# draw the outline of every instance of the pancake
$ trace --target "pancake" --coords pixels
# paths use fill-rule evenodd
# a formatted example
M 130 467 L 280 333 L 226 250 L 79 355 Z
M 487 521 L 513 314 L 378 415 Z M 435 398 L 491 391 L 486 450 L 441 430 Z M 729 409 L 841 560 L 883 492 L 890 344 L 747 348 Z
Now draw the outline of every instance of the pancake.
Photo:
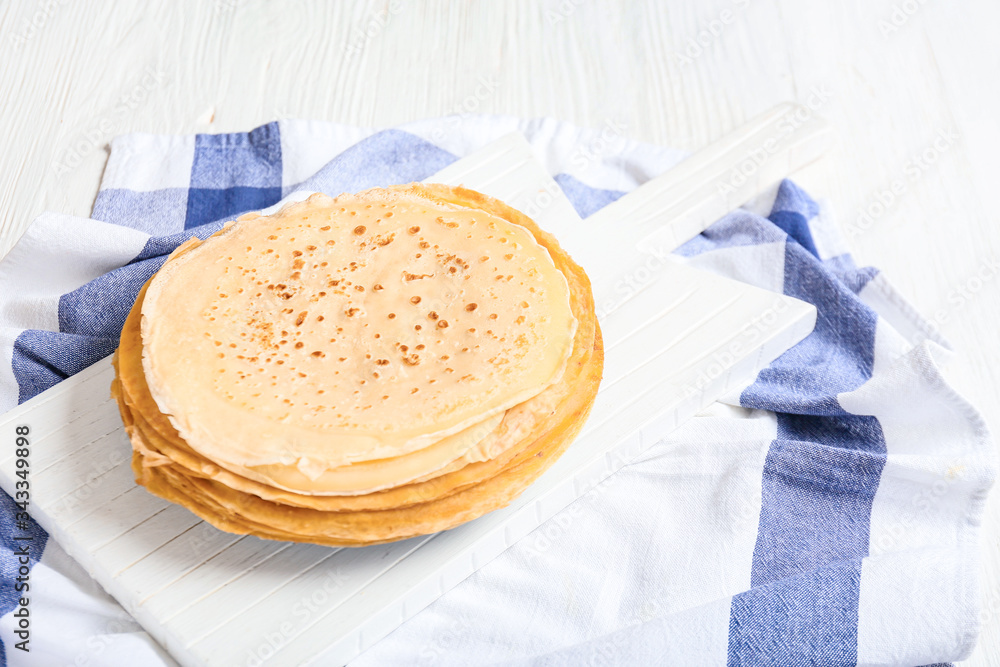
M 138 482 L 162 497 L 185 506 L 220 529 L 275 539 L 349 546 L 389 541 L 449 528 L 508 503 L 552 463 L 582 427 L 600 381 L 604 357 L 589 284 L 583 271 L 531 220 L 501 202 L 462 188 L 410 185 L 333 200 L 319 195 L 266 219 L 247 215 L 204 243 L 194 240 L 178 249 L 141 292 L 126 323 L 115 359 L 116 379 L 112 389 L 134 448 L 133 467 Z M 470 355 L 463 369 L 496 381 L 497 387 L 468 397 L 450 385 L 441 406 L 425 397 L 407 405 L 405 395 L 392 395 L 394 409 L 369 422 L 343 420 L 313 431 L 324 436 L 302 446 L 294 436 L 283 441 L 229 448 L 224 438 L 196 448 L 176 425 L 189 425 L 164 407 L 181 385 L 242 368 L 238 363 L 227 368 L 203 355 L 195 365 L 184 354 L 184 313 L 199 313 L 206 322 L 224 307 L 224 325 L 194 327 L 195 337 L 209 339 L 208 354 L 252 334 L 229 323 L 241 309 L 219 303 L 248 282 L 225 283 L 214 300 L 198 301 L 190 273 L 206 274 L 214 266 L 216 283 L 240 266 L 241 278 L 289 289 L 289 281 L 274 284 L 254 274 L 258 266 L 232 258 L 247 257 L 220 240 L 256 243 L 262 236 L 240 235 L 242 227 L 269 224 L 271 230 L 294 234 L 299 245 L 305 230 L 332 231 L 337 213 L 366 221 L 381 210 L 380 223 L 398 216 L 396 232 L 424 226 L 429 215 L 441 229 L 461 231 L 466 240 L 493 241 L 514 251 L 503 274 L 498 266 L 486 273 L 501 275 L 500 285 L 520 284 L 508 291 L 483 287 L 481 274 L 469 272 L 458 288 L 449 283 L 433 292 L 438 319 L 462 322 L 454 304 L 491 304 L 482 312 L 497 311 L 495 337 L 475 343 L 489 355 Z M 297 386 L 293 402 L 308 407 L 324 387 L 344 399 L 343 384 Z M 456 257 L 448 230 L 421 242 L 444 257 Z M 160 394 L 151 389 L 149 369 L 162 369 L 173 353 L 187 371 L 158 375 Z M 539 351 L 504 344 L 527 322 Z M 360 326 L 350 338 L 353 369 L 363 367 L 361 343 L 366 327 Z M 363 301 L 369 315 L 396 313 L 400 301 Z M 494 375 L 489 372 L 499 355 L 516 356 L 522 365 Z M 420 413 L 421 423 L 383 428 L 390 412 L 410 416 Z M 248 430 L 221 417 L 211 426 L 230 437 Z M 442 336 L 422 345 L 435 353 L 448 354 L 447 339 Z M 238 401 L 230 390 L 223 399 L 252 414 L 253 401 Z M 288 267 L 299 271 L 335 262 L 317 257 L 310 265 Z M 353 230 L 330 245 L 358 243 Z M 386 275 L 370 255 L 365 256 L 376 275 Z M 405 325 L 435 320 L 423 312 Z M 287 244 L 264 249 L 264 255 L 278 254 Z M 158 294 L 159 305 L 149 307 L 149 294 Z M 316 340 L 298 336 L 305 350 Z M 290 302 L 309 290 L 279 298 Z M 192 433 L 205 433 L 196 417 Z M 328 311 L 312 306 L 317 319 Z M 335 308 L 352 302 L 350 292 Z M 175 326 L 160 329 L 165 317 Z M 427 371 L 425 381 L 442 377 Z M 398 337 L 403 329 L 385 329 Z M 423 415 L 442 407 L 441 415 Z
M 441 455 L 442 447 L 436 447 L 438 456 L 432 465 L 425 466 L 427 473 L 415 478 L 421 482 L 446 472 L 457 470 L 469 463 L 491 459 L 508 452 L 522 438 L 529 433 L 535 412 L 551 412 L 565 389 L 565 383 L 507 412 L 501 429 L 471 448 L 458 460 Z M 316 479 L 309 478 L 292 466 L 245 467 L 217 458 L 216 463 L 241 476 L 289 491 L 313 494 L 357 494 L 389 487 L 388 480 L 348 490 L 350 480 L 361 475 L 338 475 L 333 473 L 352 473 L 351 466 L 336 470 L 326 470 Z M 374 461 L 371 466 L 353 466 L 370 478 L 377 473 L 387 480 L 394 479 L 391 472 L 398 466 L 386 466 L 385 463 L 405 463 L 398 458 Z M 585 286 L 585 277 L 578 267 L 573 267 L 566 257 L 557 255 L 555 262 L 561 271 L 568 273 L 574 291 L 581 291 Z M 153 424 L 167 439 L 176 438 L 176 431 L 163 419 L 158 417 L 158 410 L 154 404 L 148 403 L 140 409 L 145 413 L 153 415 Z M 165 268 L 183 254 L 199 246 L 200 242 L 195 239 L 180 248 L 172 255 Z M 128 369 L 126 357 L 125 377 L 142 377 L 141 370 Z M 128 325 L 122 336 L 123 347 L 128 345 L 133 336 Z M 427 461 L 433 451 L 421 450 L 418 459 Z M 395 478 L 397 484 L 411 480 L 415 475 Z M 143 390 L 131 392 L 141 396 L 147 393 Z M 581 304 L 575 304 L 578 310 L 585 311 Z M 259 216 L 243 218 L 253 220 Z M 416 467 L 409 465 L 415 473 Z
M 158 495 L 186 507 L 205 520 L 223 530 L 271 539 L 314 543 L 335 546 L 358 546 L 398 540 L 448 529 L 508 504 L 543 473 L 567 447 L 586 421 L 592 402 L 578 395 L 561 410 L 561 418 L 551 428 L 496 474 L 441 498 L 411 505 L 372 511 L 334 512 L 292 506 L 241 493 L 218 481 L 184 473 L 182 469 L 169 465 L 146 466 L 140 453 L 134 455 L 133 468 L 139 482 Z M 596 385 L 600 379 L 599 354 L 592 354 L 586 366 L 585 381 Z M 603 350 L 599 340 L 594 352 Z
M 485 211 L 445 202 L 417 187 L 329 197 L 317 194 L 276 214 L 235 225 L 168 262 L 152 280 L 142 308 L 143 368 L 153 398 L 188 445 L 206 456 L 246 467 L 295 464 L 308 477 L 317 478 L 323 470 L 366 460 L 391 458 L 421 449 L 525 401 L 559 380 L 569 356 L 577 322 L 571 310 L 567 280 L 529 231 Z
M 577 329 L 577 339 L 564 381 L 548 389 L 545 394 L 512 409 L 504 417 L 502 427 L 519 439 L 520 445 L 513 447 L 486 461 L 473 465 L 461 465 L 436 479 L 424 479 L 420 485 L 408 485 L 393 491 L 340 499 L 290 493 L 257 482 L 217 464 L 191 450 L 177 434 L 150 396 L 141 369 L 141 340 L 138 323 L 146 286 L 141 291 L 123 328 L 120 345 L 115 358 L 117 373 L 127 407 L 121 406 L 126 423 L 136 422 L 143 435 L 134 437 L 135 446 L 147 453 L 147 465 L 158 465 L 165 461 L 178 463 L 194 474 L 216 479 L 233 488 L 288 504 L 332 511 L 375 509 L 409 505 L 445 495 L 495 474 L 526 446 L 528 436 L 537 437 L 545 429 L 551 427 L 559 410 L 556 404 L 565 400 L 570 391 L 580 388 L 580 376 L 593 347 L 595 331 L 590 323 Z M 544 409 L 548 410 L 544 419 L 537 421 L 530 417 Z M 574 298 L 574 307 L 582 309 L 587 303 L 581 298 Z M 578 398 L 592 398 L 587 391 L 578 392 Z

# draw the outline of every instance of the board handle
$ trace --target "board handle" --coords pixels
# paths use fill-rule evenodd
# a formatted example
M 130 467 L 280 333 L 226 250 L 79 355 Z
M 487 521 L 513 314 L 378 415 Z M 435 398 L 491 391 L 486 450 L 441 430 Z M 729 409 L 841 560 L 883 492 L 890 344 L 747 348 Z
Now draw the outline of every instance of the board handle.
M 823 156 L 834 143 L 835 134 L 831 126 L 803 105 L 784 103 L 769 110 L 687 158 L 678 165 L 596 212 L 583 222 L 588 237 L 603 239 L 581 252 L 599 255 L 599 262 L 585 256 L 579 258 L 586 267 L 603 267 L 608 275 L 600 276 L 594 283 L 613 281 L 615 272 L 635 265 L 651 253 L 661 256 L 668 254 L 716 221 L 791 174 Z

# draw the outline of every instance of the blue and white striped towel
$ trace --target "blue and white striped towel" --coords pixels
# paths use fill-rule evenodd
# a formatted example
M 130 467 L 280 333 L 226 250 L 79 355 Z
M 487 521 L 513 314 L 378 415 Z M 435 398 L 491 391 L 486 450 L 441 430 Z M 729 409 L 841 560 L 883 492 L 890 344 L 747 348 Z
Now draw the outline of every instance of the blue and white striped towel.
M 945 345 L 874 269 L 856 269 L 823 209 L 789 181 L 756 209 L 734 212 L 677 251 L 689 264 L 809 301 L 820 311 L 815 332 L 761 373 L 754 383 L 686 424 L 358 658 L 357 664 L 467 664 L 918 665 L 961 659 L 970 653 L 978 634 L 978 536 L 983 504 L 994 475 L 993 445 L 978 414 L 942 380 L 935 361 Z M 460 115 L 378 132 L 322 122 L 278 121 L 245 133 L 172 137 L 131 134 L 115 140 L 91 220 L 47 213 L 36 220 L 0 267 L 0 413 L 110 354 L 136 291 L 178 243 L 193 234 L 204 237 L 241 212 L 269 206 L 297 188 L 336 193 L 423 179 L 471 150 L 514 130 L 522 131 L 584 217 L 677 162 L 681 154 L 548 120 Z M 32 556 L 32 653 L 14 650 L 13 504 L 5 495 L 0 500 L 0 635 L 10 664 L 157 665 L 170 660 L 53 542 Z M 234 664 L 258 664 L 262 654 L 233 656 Z

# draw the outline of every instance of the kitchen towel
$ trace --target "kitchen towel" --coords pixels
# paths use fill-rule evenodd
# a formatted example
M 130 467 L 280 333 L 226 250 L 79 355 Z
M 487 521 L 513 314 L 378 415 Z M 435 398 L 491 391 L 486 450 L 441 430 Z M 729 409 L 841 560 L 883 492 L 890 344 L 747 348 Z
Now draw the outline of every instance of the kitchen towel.
M 703 412 L 463 582 L 358 658 L 356 665 L 447 664 L 921 665 L 962 659 L 972 651 L 979 627 L 979 524 L 995 469 L 993 446 L 981 416 L 942 379 L 937 364 L 948 346 L 875 269 L 855 267 L 828 212 L 789 180 L 753 204 L 730 214 L 676 251 L 679 258 L 693 266 L 811 302 L 819 309 L 815 332 L 758 374 L 754 382 Z M 346 192 L 424 179 L 461 156 L 511 131 L 522 132 L 584 218 L 684 158 L 676 151 L 629 141 L 614 122 L 595 132 L 548 119 L 458 115 L 377 131 L 321 122 L 282 119 L 247 132 L 182 136 L 126 135 L 115 140 L 90 220 L 51 213 L 40 216 L 0 264 L 0 413 L 29 399 L 111 353 L 135 293 L 173 248 L 192 235 L 205 237 L 242 212 L 268 207 L 294 191 Z M 31 555 L 31 653 L 17 650 L 15 505 L 0 493 L 0 633 L 6 665 L 171 665 L 169 657 L 37 526 Z M 234 664 L 259 665 L 270 654 L 264 639 L 259 651 L 233 657 Z

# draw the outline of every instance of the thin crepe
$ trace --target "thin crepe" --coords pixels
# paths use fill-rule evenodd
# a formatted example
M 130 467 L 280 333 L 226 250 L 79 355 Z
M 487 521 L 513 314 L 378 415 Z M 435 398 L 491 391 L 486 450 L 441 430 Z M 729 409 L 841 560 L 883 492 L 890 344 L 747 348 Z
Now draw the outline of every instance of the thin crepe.
M 417 185 L 332 198 L 319 194 L 270 216 L 244 220 L 168 262 L 152 280 L 142 308 L 143 367 L 153 398 L 189 446 L 208 457 L 246 467 L 295 464 L 307 477 L 317 478 L 324 470 L 367 460 L 391 458 L 419 450 L 536 396 L 559 379 L 569 355 L 577 323 L 569 303 L 569 286 L 547 251 L 526 229 L 480 209 L 443 201 Z
M 430 186 L 423 191 L 462 206 L 478 207 L 526 228 L 547 249 L 569 284 L 571 309 L 579 325 L 574 333 L 572 352 L 559 381 L 538 395 L 552 406 L 546 411 L 528 407 L 530 400 L 507 411 L 500 427 L 516 425 L 521 438 L 498 457 L 474 463 L 455 462 L 427 480 L 404 484 L 376 493 L 338 497 L 294 493 L 263 484 L 223 469 L 191 449 L 159 410 L 146 388 L 141 366 L 142 342 L 137 322 L 144 295 L 140 295 L 123 332 L 122 345 L 116 355 L 117 378 L 113 389 L 135 449 L 133 465 L 138 481 L 158 495 L 180 503 L 222 529 L 280 539 L 343 545 L 354 545 L 387 541 L 447 528 L 507 503 L 550 464 L 581 428 L 595 397 L 604 357 L 588 282 L 581 269 L 534 222 L 498 201 L 461 188 Z

